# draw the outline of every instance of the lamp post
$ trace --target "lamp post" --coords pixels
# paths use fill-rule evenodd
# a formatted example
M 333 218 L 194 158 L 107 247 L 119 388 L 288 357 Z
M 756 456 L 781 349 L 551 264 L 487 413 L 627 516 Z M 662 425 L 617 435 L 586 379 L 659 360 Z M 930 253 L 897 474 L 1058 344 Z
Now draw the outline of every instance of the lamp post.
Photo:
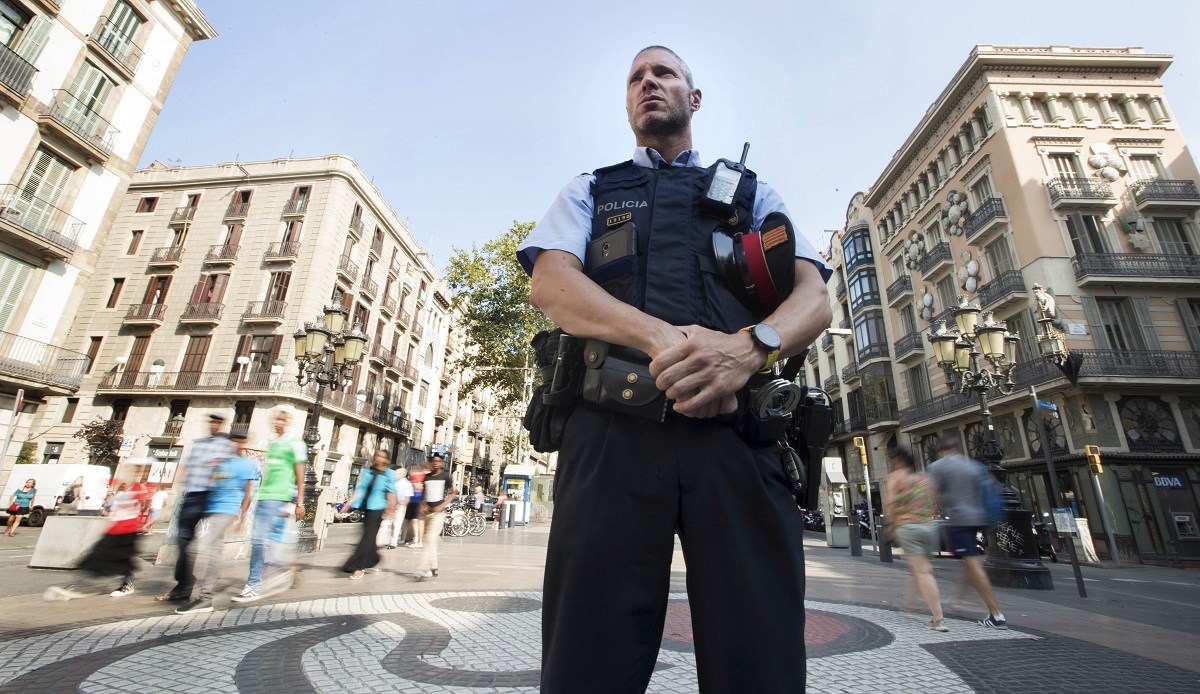
M 1004 501 L 1004 513 L 989 541 L 986 564 L 993 582 L 998 586 L 1053 589 L 1050 570 L 1041 563 L 1032 529 L 1031 512 L 1023 508 L 1019 495 L 1007 482 L 1007 475 L 1000 463 L 1005 454 L 996 437 L 988 404 L 988 393 L 994 389 L 1002 395 L 1011 394 L 1016 387 L 1012 375 L 1020 338 L 995 321 L 991 313 L 985 313 L 960 295 L 959 306 L 953 311 L 954 327 L 947 327 L 943 321 L 927 337 L 933 346 L 937 362 L 945 371 L 948 384 L 962 393 L 976 393 L 979 397 L 984 440 L 979 456 L 999 484 Z
M 350 370 L 361 360 L 367 337 L 356 325 L 344 331 L 348 310 L 338 304 L 325 307 L 320 323 L 307 323 L 294 334 L 296 360 L 298 364 L 297 382 L 302 387 L 315 381 L 318 385 L 311 419 L 303 439 L 308 447 L 309 460 L 305 473 L 304 485 L 307 508 L 299 539 L 299 548 L 303 553 L 317 550 L 317 539 L 313 528 L 317 511 L 316 497 L 315 447 L 320 441 L 319 424 L 326 386 L 337 392 L 346 386 Z

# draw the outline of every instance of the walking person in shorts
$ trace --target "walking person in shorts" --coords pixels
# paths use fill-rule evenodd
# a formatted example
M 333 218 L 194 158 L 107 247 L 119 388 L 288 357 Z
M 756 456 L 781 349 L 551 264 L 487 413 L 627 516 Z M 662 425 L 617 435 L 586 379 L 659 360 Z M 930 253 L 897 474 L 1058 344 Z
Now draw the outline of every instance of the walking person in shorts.
M 925 628 L 935 631 L 944 632 L 949 630 L 945 624 L 938 588 L 929 558 L 939 547 L 941 527 L 937 520 L 937 488 L 927 474 L 916 472 L 913 456 L 907 449 L 897 448 L 889 452 L 889 472 L 884 483 L 884 514 L 890 534 L 902 548 L 909 571 L 931 613 L 931 620 L 924 623 Z

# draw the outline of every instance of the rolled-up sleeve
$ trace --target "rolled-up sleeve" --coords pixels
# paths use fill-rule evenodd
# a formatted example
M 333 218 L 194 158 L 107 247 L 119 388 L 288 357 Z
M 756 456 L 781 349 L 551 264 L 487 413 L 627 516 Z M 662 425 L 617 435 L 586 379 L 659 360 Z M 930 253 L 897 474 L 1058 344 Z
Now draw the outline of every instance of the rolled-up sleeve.
M 766 218 L 771 212 L 780 212 L 786 215 L 791 219 L 796 232 L 796 242 L 795 253 L 796 257 L 808 260 L 816 266 L 825 282 L 829 280 L 832 275 L 832 269 L 822 258 L 805 236 L 803 236 L 796 224 L 795 218 L 790 214 L 778 193 L 768 185 L 760 180 L 757 188 L 753 211 L 754 217 L 753 229 L 760 229 Z
M 538 223 L 517 251 L 518 260 L 526 273 L 531 275 L 538 255 L 542 250 L 558 250 L 572 253 L 583 263 L 587 243 L 590 237 L 593 212 L 593 201 L 590 189 L 595 177 L 591 174 L 583 174 L 572 179 L 562 190 L 543 218 Z

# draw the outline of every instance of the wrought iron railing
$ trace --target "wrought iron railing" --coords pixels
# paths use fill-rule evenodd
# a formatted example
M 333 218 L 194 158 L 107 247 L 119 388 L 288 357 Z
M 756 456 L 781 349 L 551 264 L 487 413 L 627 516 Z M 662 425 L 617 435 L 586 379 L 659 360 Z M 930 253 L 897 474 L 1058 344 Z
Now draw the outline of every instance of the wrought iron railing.
M 240 246 L 228 244 L 211 245 L 205 257 L 205 262 L 213 262 L 232 261 L 236 260 Z
M 863 417 L 851 417 L 845 421 L 845 426 L 848 433 L 856 433 L 865 431 L 867 428 L 867 418 Z
M 840 387 L 840 382 L 837 375 L 832 375 L 823 380 L 823 388 L 826 392 L 830 392 Z
M 823 349 L 831 349 L 833 346 L 833 338 L 831 334 L 825 333 L 820 340 L 820 344 Z
M 69 254 L 77 248 L 77 242 L 84 225 L 82 221 L 68 214 L 49 200 L 37 196 L 29 189 L 22 189 L 13 184 L 2 184 L 0 188 L 0 222 L 11 224 L 60 248 Z
M 192 302 L 187 304 L 180 320 L 204 320 L 219 321 L 224 307 L 224 303 L 212 302 Z
M 27 61 L 4 44 L 0 44 L 0 82 L 23 98 L 28 95 L 32 79 L 37 70 Z
M 963 225 L 963 229 L 968 241 L 978 232 L 988 226 L 994 220 L 1007 218 L 1006 211 L 1002 199 L 998 197 L 989 198 L 967 217 Z
M 91 38 L 107 53 L 115 59 L 131 72 L 135 72 L 144 54 L 141 48 L 135 44 L 132 37 L 126 34 L 106 16 L 102 16 L 99 20 L 97 27 Z
M 973 400 L 967 395 L 953 392 L 907 407 L 899 413 L 898 421 L 901 427 L 908 426 L 919 422 L 944 416 L 973 406 Z
M 248 303 L 247 309 L 243 313 L 243 319 L 283 319 L 286 309 L 287 301 L 253 301 Z
M 391 365 L 394 357 L 390 350 L 378 344 L 373 347 L 370 357 L 374 360 L 386 365 Z
M 1014 383 L 1021 389 L 1046 383 L 1059 378 L 1065 378 L 1063 372 L 1053 363 L 1041 357 L 1016 364 L 1013 369 L 1012 376 Z
M 378 257 L 382 254 L 383 244 L 383 238 L 375 238 L 372 242 L 370 247 L 370 251 Z
M 979 288 L 979 302 L 982 307 L 987 307 L 1015 293 L 1023 293 L 1027 291 L 1024 281 L 1023 275 L 1020 270 L 1010 270 L 1002 273 Z
M 377 295 L 378 291 L 378 284 L 368 277 L 364 277 L 360 280 L 360 291 L 373 297 Z
M 349 232 L 357 237 L 360 237 L 363 231 L 364 225 L 361 218 L 352 217 L 348 225 Z
M 835 294 L 836 298 L 841 298 L 846 295 L 847 289 L 847 284 L 843 281 L 839 281 L 837 285 Z
M 176 207 L 173 211 L 170 221 L 171 224 L 190 222 L 193 220 L 196 212 L 197 207 L 187 206 Z
M 927 275 L 941 263 L 951 261 L 952 257 L 952 253 L 951 248 L 948 242 L 944 241 L 938 243 L 928 250 L 918 261 L 917 268 L 923 275 Z
M 141 303 L 130 305 L 125 316 L 126 321 L 136 320 L 162 321 L 166 310 L 166 305 L 161 303 Z
M 53 98 L 43 111 L 45 115 L 56 121 L 80 138 L 106 155 L 111 154 L 119 131 L 113 127 L 111 123 L 94 111 L 80 99 L 66 90 L 55 90 Z
M 248 438 L 250 426 L 250 422 L 235 422 L 230 425 L 230 436 L 233 437 Z
M 1145 350 L 1131 351 L 1104 349 L 1081 349 L 1072 351 L 1083 359 L 1079 377 L 1139 377 L 1184 378 L 1192 379 L 1200 378 L 1200 352 L 1177 350 Z
M 183 246 L 169 246 L 165 247 L 159 247 L 154 250 L 149 261 L 150 264 L 161 264 L 166 263 L 177 264 L 181 261 L 181 257 L 183 250 Z
M 405 364 L 399 370 L 403 379 L 415 383 L 418 378 L 418 373 L 415 367 Z
M 308 202 L 307 198 L 289 200 L 284 209 L 283 213 L 286 215 L 300 215 L 305 213 L 307 208 Z
M 79 389 L 90 359 L 83 354 L 0 330 L 0 374 L 7 376 L 63 387 L 73 390 Z
M 407 328 L 412 321 L 412 315 L 409 311 L 401 310 L 397 319 L 397 323 L 403 327 Z
M 248 202 L 232 202 L 228 206 L 224 215 L 225 219 L 243 219 L 247 216 L 250 203 Z
M 1194 181 L 1190 180 L 1175 180 L 1156 178 L 1136 180 L 1130 183 L 1128 187 L 1132 194 L 1136 205 L 1140 205 L 1150 202 L 1200 202 L 1200 194 Z
M 1075 199 L 1103 201 L 1114 198 L 1111 188 L 1107 182 L 1096 179 L 1084 177 L 1055 177 L 1046 182 L 1052 204 L 1067 199 Z
M 915 350 L 922 350 L 923 346 L 923 336 L 918 332 L 913 332 L 906 335 L 895 341 L 893 345 L 894 353 L 897 359 L 901 358 Z
M 440 406 L 436 409 L 435 416 L 440 419 L 445 420 L 450 418 L 450 408 L 447 406 Z
M 934 327 L 943 322 L 948 328 L 954 328 L 955 324 L 953 316 L 954 307 L 949 307 L 939 313 L 934 315 L 930 320 L 930 326 Z
M 1123 254 L 1084 254 L 1073 256 L 1071 260 L 1077 280 L 1090 275 L 1137 277 L 1151 278 L 1172 277 L 1200 277 L 1200 256 L 1172 254 L 1156 254 L 1127 253 Z
M 907 275 L 902 275 L 887 287 L 886 292 L 887 301 L 890 304 L 894 302 L 901 296 L 912 291 L 912 283 L 911 276 Z
M 350 254 L 340 256 L 338 267 L 338 271 L 343 273 L 353 281 L 358 276 L 359 268 L 351 259 Z
M 844 317 L 839 323 L 839 329 L 849 329 L 852 324 L 850 317 Z
M 264 259 L 286 259 L 295 258 L 299 255 L 300 243 L 297 241 L 284 241 L 272 243 L 264 255 Z
M 847 382 L 859 378 L 858 367 L 857 362 L 852 362 L 841 370 L 842 381 Z
M 395 298 L 389 296 L 385 296 L 382 301 L 382 307 L 384 311 L 394 314 L 395 312 L 397 303 Z

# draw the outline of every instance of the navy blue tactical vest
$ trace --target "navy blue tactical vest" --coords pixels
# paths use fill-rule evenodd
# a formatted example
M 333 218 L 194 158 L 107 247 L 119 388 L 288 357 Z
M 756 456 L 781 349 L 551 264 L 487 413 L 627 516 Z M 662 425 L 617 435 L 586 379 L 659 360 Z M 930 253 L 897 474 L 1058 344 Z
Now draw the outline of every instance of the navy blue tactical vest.
M 753 315 L 731 292 L 718 269 L 712 248 L 712 234 L 722 228 L 732 232 L 748 232 L 752 223 L 756 176 L 748 171 L 735 197 L 736 220 L 720 221 L 700 212 L 700 201 L 711 170 L 706 168 L 665 166 L 659 169 L 640 167 L 630 161 L 596 170 L 592 193 L 595 205 L 591 240 L 599 239 L 629 220 L 636 226 L 638 254 L 589 270 L 587 275 L 618 299 L 673 325 L 694 324 L 731 334 L 766 317 Z

